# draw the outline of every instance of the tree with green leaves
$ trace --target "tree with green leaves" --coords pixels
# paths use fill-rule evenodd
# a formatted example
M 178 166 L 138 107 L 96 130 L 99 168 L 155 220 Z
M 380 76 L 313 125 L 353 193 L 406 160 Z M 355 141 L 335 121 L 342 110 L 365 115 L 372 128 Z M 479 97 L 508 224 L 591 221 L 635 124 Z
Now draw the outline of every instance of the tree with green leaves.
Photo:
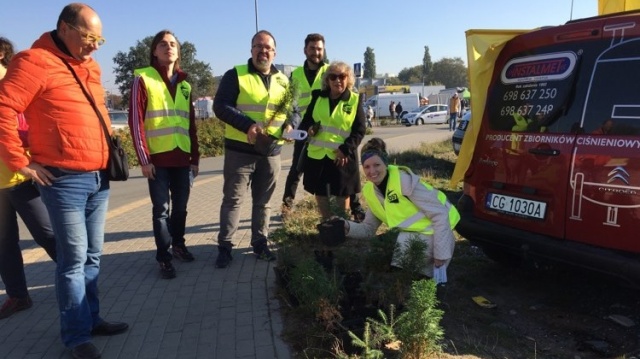
M 135 46 L 129 48 L 129 53 L 118 52 L 113 59 L 116 65 L 114 69 L 116 76 L 115 82 L 122 96 L 122 101 L 124 107 L 128 106 L 130 97 L 130 89 L 134 77 L 133 73 L 135 69 L 145 67 L 150 65 L 149 56 L 151 44 L 154 36 L 150 36 L 136 42 Z M 181 43 L 180 62 L 181 69 L 190 75 L 187 80 L 190 84 L 192 88 L 192 97 L 195 98 L 206 96 L 213 96 L 214 92 L 214 78 L 210 65 L 201 61 L 195 59 L 197 51 L 193 44 L 185 41 Z
M 429 47 L 428 46 L 424 46 L 424 52 L 422 64 L 422 81 L 420 81 L 424 84 L 428 79 L 433 67 L 433 65 L 429 51 Z
M 444 58 L 433 64 L 433 68 L 429 79 L 431 83 L 438 83 L 443 84 L 446 88 L 459 87 L 468 87 L 467 69 L 463 61 L 459 56 L 454 58 Z
M 404 68 L 399 72 L 397 77 L 400 83 L 405 84 L 418 83 L 422 83 L 423 75 L 423 66 L 419 65 L 409 68 Z
M 370 47 L 367 47 L 364 56 L 363 78 L 367 78 L 371 79 L 375 78 L 376 74 L 376 70 L 375 59 L 374 49 Z

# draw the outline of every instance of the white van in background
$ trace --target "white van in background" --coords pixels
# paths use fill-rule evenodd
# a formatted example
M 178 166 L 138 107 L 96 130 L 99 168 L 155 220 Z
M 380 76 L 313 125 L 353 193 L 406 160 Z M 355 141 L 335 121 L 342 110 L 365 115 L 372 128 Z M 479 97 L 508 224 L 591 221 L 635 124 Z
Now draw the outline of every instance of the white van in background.
M 214 116 L 213 111 L 213 98 L 208 96 L 206 97 L 200 97 L 194 101 L 194 106 L 195 114 L 197 119 L 205 119 L 210 118 Z
M 419 97 L 417 93 L 386 94 L 382 94 L 374 95 L 370 97 L 365 101 L 364 106 L 370 105 L 373 108 L 376 118 L 390 118 L 389 107 L 392 100 L 396 104 L 401 103 L 404 112 L 413 110 L 419 107 Z

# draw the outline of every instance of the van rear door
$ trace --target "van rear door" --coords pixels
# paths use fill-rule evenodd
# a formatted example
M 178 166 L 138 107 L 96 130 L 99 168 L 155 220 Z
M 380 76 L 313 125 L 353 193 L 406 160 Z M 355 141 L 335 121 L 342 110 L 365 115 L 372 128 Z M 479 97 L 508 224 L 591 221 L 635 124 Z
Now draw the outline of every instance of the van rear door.
M 566 202 L 569 186 L 569 171 L 576 135 L 572 130 L 574 122 L 578 121 L 578 111 L 574 112 L 577 84 L 582 80 L 578 74 L 581 68 L 582 55 L 581 46 L 572 42 L 558 41 L 553 29 L 535 31 L 518 37 L 506 44 L 496 62 L 481 127 L 474 154 L 473 164 L 465 178 L 475 203 L 474 214 L 478 218 L 521 230 L 561 239 L 565 238 Z
M 640 253 L 640 244 L 634 231 L 640 218 L 640 97 L 638 91 L 640 82 L 640 15 L 599 18 L 531 32 L 517 37 L 506 44 L 496 63 L 472 165 L 466 174 L 465 181 L 469 187 L 468 192 L 475 202 L 474 215 L 483 219 L 530 232 L 534 238 L 539 234 L 601 247 Z
M 585 53 L 589 53 L 588 70 L 582 72 L 588 81 L 584 83 L 586 93 L 579 121 L 583 131 L 576 139 L 575 155 L 570 166 L 570 188 L 567 199 L 567 239 L 604 247 L 640 253 L 640 244 L 635 233 L 640 215 L 640 99 L 639 95 L 640 75 L 640 16 L 608 18 L 601 22 L 602 40 L 584 46 Z

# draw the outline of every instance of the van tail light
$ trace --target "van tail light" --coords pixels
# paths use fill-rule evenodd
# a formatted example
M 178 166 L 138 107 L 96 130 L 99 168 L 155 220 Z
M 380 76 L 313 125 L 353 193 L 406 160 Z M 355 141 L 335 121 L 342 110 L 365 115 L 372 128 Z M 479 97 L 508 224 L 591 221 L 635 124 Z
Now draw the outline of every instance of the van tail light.
M 598 36 L 600 32 L 598 28 L 588 29 L 570 32 L 559 34 L 555 36 L 555 42 L 564 42 L 577 40 L 582 39 L 586 39 Z

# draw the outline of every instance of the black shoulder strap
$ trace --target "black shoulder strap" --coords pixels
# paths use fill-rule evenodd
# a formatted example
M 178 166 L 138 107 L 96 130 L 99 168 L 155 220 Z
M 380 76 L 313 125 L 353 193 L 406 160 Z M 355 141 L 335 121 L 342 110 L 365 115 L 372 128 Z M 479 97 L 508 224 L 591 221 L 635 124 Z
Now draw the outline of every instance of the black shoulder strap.
M 63 57 L 59 57 L 70 71 L 73 75 L 83 92 L 90 104 L 91 104 L 99 119 L 103 128 L 103 131 L 105 135 L 105 138 L 109 147 L 113 149 L 113 144 L 109 135 L 109 131 L 107 127 L 106 123 L 93 98 L 86 89 L 80 80 L 76 73 L 68 62 Z

